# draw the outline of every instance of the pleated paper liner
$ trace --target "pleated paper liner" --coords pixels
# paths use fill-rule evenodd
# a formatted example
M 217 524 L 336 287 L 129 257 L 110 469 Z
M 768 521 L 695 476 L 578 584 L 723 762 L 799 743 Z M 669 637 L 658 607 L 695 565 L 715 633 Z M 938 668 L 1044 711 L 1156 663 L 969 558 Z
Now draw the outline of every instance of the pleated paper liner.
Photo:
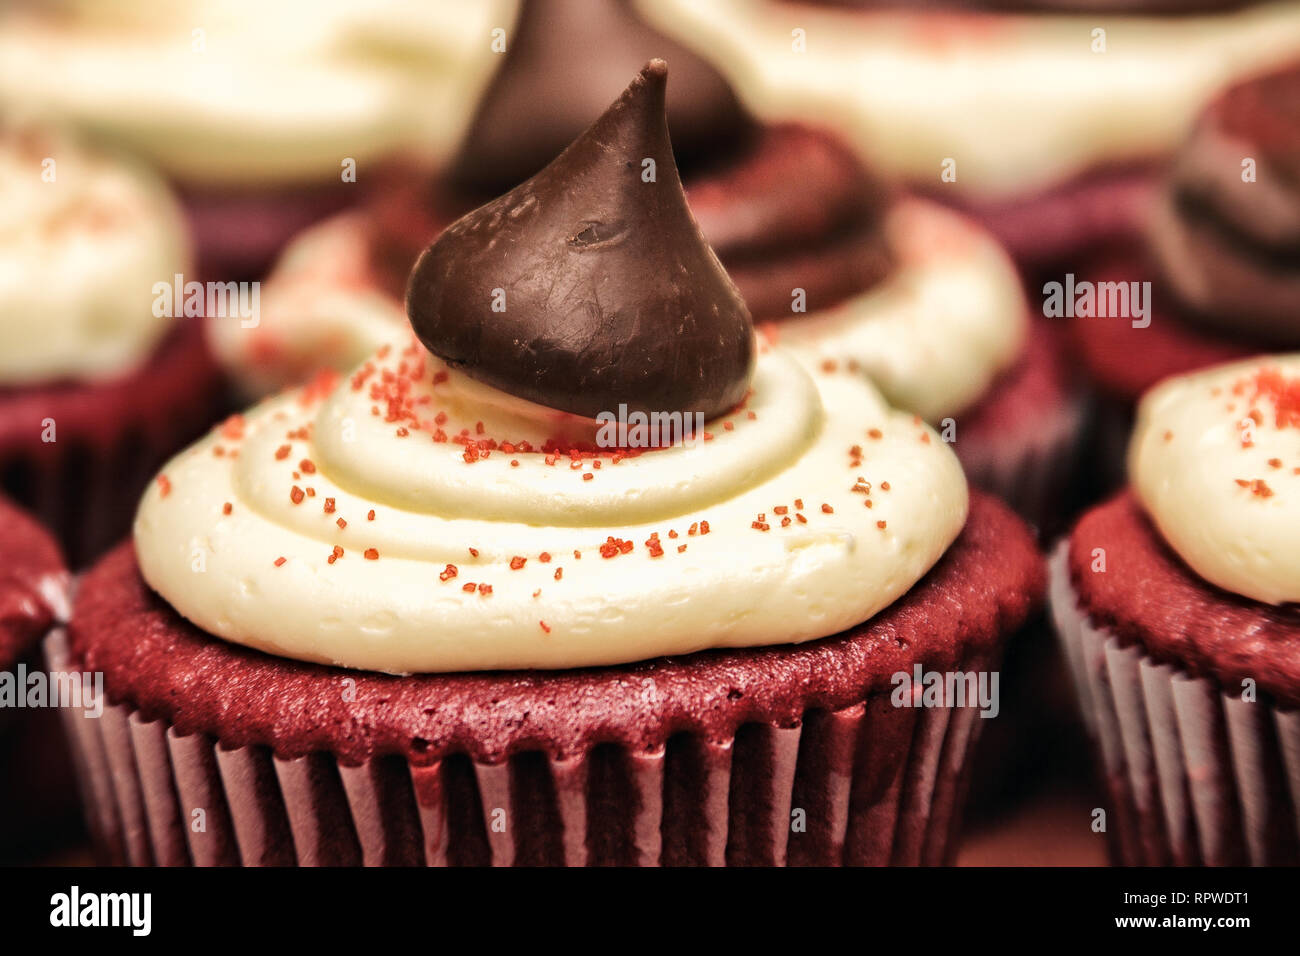
M 395 755 L 348 767 L 324 752 L 286 760 L 259 746 L 228 748 L 210 736 L 179 734 L 164 720 L 147 721 L 127 706 L 105 702 L 102 718 L 65 708 L 63 715 L 74 747 L 94 841 L 104 862 L 140 865 L 817 865 L 941 864 L 950 861 L 967 780 L 968 756 L 981 722 L 976 708 L 896 708 L 884 692 L 837 711 L 808 711 L 794 728 L 749 722 L 724 741 L 682 732 L 648 753 L 606 743 L 565 759 L 534 750 L 493 765 L 455 754 L 422 766 Z M 70 668 L 66 635 L 57 630 L 45 642 L 49 668 Z
M 1252 702 L 1225 691 L 1208 678 L 1190 676 L 1171 664 L 1155 662 L 1138 646 L 1125 646 L 1110 632 L 1092 626 L 1080 608 L 1069 577 L 1066 542 L 1061 542 L 1051 557 L 1050 596 L 1052 611 L 1069 663 L 1083 714 L 1096 747 L 1111 802 L 1110 824 L 1119 861 L 1128 865 L 1298 865 L 1300 857 L 1300 711 L 1280 709 L 1264 699 Z

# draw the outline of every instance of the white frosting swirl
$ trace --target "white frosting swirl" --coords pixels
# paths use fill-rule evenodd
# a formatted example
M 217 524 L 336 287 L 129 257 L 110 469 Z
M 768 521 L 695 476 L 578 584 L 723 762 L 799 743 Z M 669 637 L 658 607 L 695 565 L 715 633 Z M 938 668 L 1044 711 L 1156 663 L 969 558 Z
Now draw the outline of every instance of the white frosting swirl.
M 908 199 L 894 204 L 883 227 L 898 264 L 884 284 L 826 311 L 784 319 L 775 326 L 779 341 L 812 369 L 827 363 L 845 363 L 866 373 L 892 403 L 934 422 L 966 409 L 987 392 L 997 375 L 1011 366 L 1022 351 L 1028 330 L 1027 308 L 1016 269 L 996 240 L 964 218 L 933 203 Z
M 997 198 L 1051 187 L 1099 163 L 1151 159 L 1178 146 L 1205 100 L 1228 82 L 1300 55 L 1300 5 L 1289 0 L 1216 15 L 1175 17 L 1098 14 L 1063 15 L 841 10 L 770 0 L 639 0 L 639 9 L 660 28 L 708 51 L 748 103 L 761 114 L 827 122 L 842 130 L 883 169 L 910 180 L 940 186 L 941 162 L 956 159 L 958 179 L 942 186 L 968 196 Z M 1106 53 L 1092 52 L 1094 29 L 1106 30 Z M 793 46 L 795 29 L 804 31 L 802 52 Z
M 762 349 L 746 406 L 708 426 L 712 438 L 616 459 L 519 450 L 520 441 L 541 449 L 548 435 L 586 423 L 509 398 L 446 369 L 413 344 L 387 350 L 332 390 L 316 385 L 269 400 L 172 460 L 141 503 L 134 532 L 144 578 L 181 613 L 211 634 L 287 657 L 397 673 L 604 665 L 709 648 L 799 642 L 839 632 L 868 618 L 907 591 L 941 556 L 964 524 L 968 504 L 964 477 L 953 453 L 918 418 L 891 410 L 861 377 L 842 373 L 810 376 L 779 349 Z M 454 439 L 463 429 L 476 441 L 515 442 L 478 459 L 461 443 L 434 440 L 437 432 Z
M 32 4 L 12 6 L 0 20 L 0 106 L 23 105 L 92 129 L 144 155 L 170 175 L 188 184 L 207 186 L 337 182 L 345 156 L 362 164 L 401 149 L 434 161 L 451 154 L 481 86 L 498 60 L 491 50 L 493 28 L 509 29 L 513 18 L 511 0 L 469 4 L 434 0 L 275 0 L 218 0 L 118 5 L 77 0 L 43 12 Z
M 1129 452 L 1129 477 L 1135 493 L 1166 541 L 1196 573 L 1212 584 L 1265 603 L 1300 602 L 1300 353 L 1256 358 L 1170 379 L 1150 391 L 1141 401 Z
M 161 181 L 144 170 L 107 155 L 92 153 L 65 137 L 18 122 L 0 125 L 0 343 L 0 384 L 19 385 L 64 379 L 93 380 L 124 373 L 145 360 L 171 320 L 153 314 L 153 285 L 185 271 L 190 252 L 181 211 Z

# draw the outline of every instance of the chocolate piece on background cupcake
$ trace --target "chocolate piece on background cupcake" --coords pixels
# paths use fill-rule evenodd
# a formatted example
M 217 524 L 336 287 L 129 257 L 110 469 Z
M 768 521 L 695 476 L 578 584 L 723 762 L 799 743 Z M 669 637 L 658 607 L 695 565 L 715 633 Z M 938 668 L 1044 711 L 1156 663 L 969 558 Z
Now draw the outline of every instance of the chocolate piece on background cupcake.
M 20 106 L 89 130 L 159 167 L 179 191 L 196 237 L 197 263 L 205 278 L 232 280 L 257 278 L 289 238 L 316 220 L 359 202 L 381 163 L 400 155 L 425 166 L 443 161 L 454 147 L 476 91 L 486 80 L 493 62 L 491 29 L 508 21 L 510 3 L 497 1 L 474 4 L 388 0 L 359 4 L 346 0 L 186 0 L 164 4 L 138 0 L 106 5 L 90 0 L 44 4 L 19 0 L 0 13 L 0 108 Z
M 77 810 L 73 776 L 56 709 L 47 699 L 28 700 L 29 685 L 26 676 L 40 669 L 39 646 L 51 629 L 68 618 L 70 580 L 57 543 L 35 520 L 0 495 L 0 862 L 13 863 L 76 832 Z
M 1264 349 L 1300 345 L 1300 117 L 1300 60 L 1281 69 L 1253 77 L 1227 89 L 1208 107 L 1170 167 L 1146 227 L 1145 243 L 1135 249 L 1118 250 L 1099 259 L 1084 278 L 1095 283 L 1112 282 L 1129 289 L 1150 283 L 1149 313 L 1136 323 L 1121 317 L 1076 316 L 1070 320 L 1071 335 L 1088 378 L 1102 397 L 1098 460 L 1112 484 L 1118 479 L 1134 405 L 1140 395 L 1163 378 L 1247 356 Z
M 91 151 L 71 137 L 17 119 L 0 124 L 0 218 L 4 224 L 0 262 L 0 485 L 0 489 L 31 510 L 56 533 L 73 567 L 80 567 L 127 531 L 134 502 L 163 460 L 213 422 L 220 402 L 220 376 L 207 350 L 199 318 L 169 318 L 155 308 L 156 282 L 172 283 L 189 265 L 189 240 L 176 202 L 156 176 L 112 154 Z
M 107 767 L 87 774 L 89 790 L 116 793 L 99 830 L 100 843 L 131 863 L 628 864 L 935 863 L 950 858 L 968 761 L 1004 640 L 1032 613 L 1044 579 L 1029 529 L 994 499 L 969 494 L 954 453 L 911 414 L 890 409 L 863 377 L 808 372 L 778 347 L 759 346 L 755 361 L 680 356 L 688 382 L 665 391 L 656 378 L 669 374 L 637 322 L 712 349 L 702 331 L 747 325 L 744 307 L 692 222 L 667 143 L 664 63 L 653 60 L 603 117 L 536 179 L 449 228 L 425 256 L 411 290 L 411 315 L 432 347 L 454 355 L 454 369 L 411 337 L 381 349 L 349 376 L 328 376 L 263 403 L 242 417 L 238 436 L 219 430 L 165 466 L 169 493 L 145 492 L 133 536 L 85 577 L 66 642 L 50 643 L 53 659 L 103 671 L 109 707 L 103 721 L 80 721 L 78 745 L 107 754 Z M 538 342 L 538 318 L 511 307 L 510 289 L 547 315 L 563 339 L 538 354 L 564 368 L 617 356 L 606 394 L 631 409 L 678 397 L 703 410 L 726 406 L 737 384 L 742 398 L 687 437 L 608 444 L 599 421 L 529 400 L 568 401 L 530 364 L 506 375 L 496 355 L 458 350 L 462 330 L 494 322 Z M 950 707 L 897 687 L 916 668 L 927 674 L 970 673 L 985 696 Z M 616 250 L 655 221 L 675 248 L 665 275 L 648 288 L 644 263 Z M 537 298 L 527 273 L 544 257 L 560 257 L 556 295 Z M 491 230 L 518 255 L 466 257 Z M 456 278 L 444 296 L 445 264 L 459 262 L 483 275 Z M 698 394 L 691 370 L 712 367 L 711 393 Z M 208 809 L 204 833 L 187 826 L 194 806 Z M 505 311 L 494 311 L 492 288 L 507 290 Z M 640 179 L 646 151 L 660 175 Z M 542 188 L 566 200 L 539 205 Z
M 764 119 L 792 116 L 824 124 L 841 132 L 882 171 L 978 217 L 1024 265 L 1037 268 L 1139 231 L 1160 162 L 1177 146 L 1202 104 L 1224 83 L 1300 54 L 1300 9 L 1294 3 L 1198 3 L 1172 11 L 1170 3 L 1125 4 L 1125 11 L 1082 2 L 1067 12 L 1046 11 L 1047 3 L 985 4 L 878 6 L 822 5 L 768 0 L 662 0 L 640 4 L 646 16 L 666 31 L 702 44 L 745 99 Z M 1095 52 L 1097 28 L 1105 30 L 1105 52 Z
M 1300 354 L 1257 357 L 1169 379 L 1142 398 L 1129 456 L 1130 487 L 1086 514 L 1053 558 L 1052 608 L 1073 670 L 1082 709 L 1101 752 L 1120 860 L 1132 864 L 1272 864 L 1300 862 L 1300 766 L 1300 613 Z
M 756 123 L 710 66 L 644 25 L 630 3 L 611 4 L 599 15 L 623 25 L 619 43 L 601 44 L 586 5 L 566 0 L 526 3 L 504 62 L 485 95 L 451 175 L 433 180 L 409 176 L 389 183 L 369 215 L 340 218 L 301 237 L 268 284 L 265 322 L 251 334 L 225 327 L 215 345 L 252 391 L 294 381 L 312 360 L 345 367 L 389 335 L 382 317 L 400 330 L 399 296 L 420 244 L 490 181 L 504 192 L 555 147 L 557 121 L 569 122 L 576 137 L 580 115 L 620 62 L 670 47 L 693 86 L 676 114 L 670 93 L 669 123 L 679 122 L 689 135 L 682 177 L 695 219 L 758 321 L 766 323 L 807 363 L 870 376 L 892 402 L 944 426 L 976 483 L 1000 494 L 1039 523 L 1061 497 L 1083 411 L 1051 329 L 1030 330 L 1018 277 L 995 242 L 964 219 L 933 203 L 897 196 L 832 133 L 797 122 Z M 528 91 L 558 103 L 555 109 L 519 105 Z M 575 61 L 571 55 L 575 36 L 591 36 L 590 52 Z

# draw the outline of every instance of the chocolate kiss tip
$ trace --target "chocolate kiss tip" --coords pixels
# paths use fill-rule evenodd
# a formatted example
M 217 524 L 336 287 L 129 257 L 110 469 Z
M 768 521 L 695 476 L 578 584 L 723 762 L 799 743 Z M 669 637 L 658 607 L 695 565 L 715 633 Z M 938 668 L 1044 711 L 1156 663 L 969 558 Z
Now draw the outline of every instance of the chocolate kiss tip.
M 666 62 L 652 59 L 601 117 L 535 177 L 453 223 L 419 258 L 408 285 L 407 308 L 412 326 L 426 348 L 466 374 L 522 399 L 589 418 L 627 406 L 628 411 L 701 413 L 708 419 L 737 405 L 744 397 L 753 371 L 755 348 L 751 315 L 690 214 L 673 159 L 665 112 Z

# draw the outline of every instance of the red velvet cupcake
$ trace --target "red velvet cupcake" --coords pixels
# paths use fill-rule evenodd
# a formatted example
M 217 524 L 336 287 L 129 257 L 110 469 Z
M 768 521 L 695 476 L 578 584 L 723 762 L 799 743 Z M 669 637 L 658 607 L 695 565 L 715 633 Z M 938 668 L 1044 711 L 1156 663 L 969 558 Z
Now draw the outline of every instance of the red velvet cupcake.
M 69 580 L 58 546 L 38 523 L 0 496 L 0 782 L 0 861 L 14 861 L 41 842 L 52 842 L 51 824 L 75 817 L 75 792 L 55 708 L 27 709 L 27 674 L 39 669 L 39 643 L 55 625 L 67 619 Z
M 647 15 L 670 34 L 702 44 L 748 102 L 767 118 L 797 117 L 830 126 L 887 174 L 976 218 L 1029 270 L 1051 267 L 1140 232 L 1161 164 L 1177 147 L 1202 105 L 1224 85 L 1300 54 L 1300 12 L 1293 4 L 1220 0 L 964 0 L 811 3 L 771 0 L 664 0 L 643 4 Z
M 364 4 L 281 2 L 266 5 L 121 3 L 10 3 L 0 12 L 0 104 L 71 124 L 137 156 L 165 175 L 181 199 L 196 246 L 196 266 L 206 279 L 247 280 L 261 276 L 286 242 L 313 222 L 359 203 L 380 165 L 401 156 L 426 167 L 445 160 L 496 57 L 490 34 L 502 15 L 502 4 L 454 4 L 380 0 Z
M 382 348 L 349 377 L 328 376 L 263 403 L 171 461 L 141 503 L 134 536 L 85 577 L 66 643 L 51 643 L 54 660 L 103 671 L 109 707 L 103 721 L 82 720 L 75 734 L 95 794 L 97 840 L 110 858 L 138 863 L 419 864 L 624 864 L 939 863 L 950 858 L 972 740 L 998 703 L 995 671 L 1004 639 L 1024 623 L 1040 597 L 1044 575 L 1028 528 L 995 500 L 967 493 L 958 459 L 927 425 L 888 406 L 861 375 L 805 370 L 782 348 L 758 344 L 747 308 L 692 220 L 668 144 L 664 61 L 652 61 L 603 117 L 540 174 L 450 226 L 418 261 L 407 302 L 416 338 Z M 644 421 L 702 422 L 675 437 Z M 636 157 L 656 160 L 658 178 L 643 182 Z
M 0 333 L 6 344 L 0 356 L 0 488 L 53 528 L 74 568 L 89 561 L 126 530 L 135 501 L 157 465 L 214 420 L 220 398 L 220 377 L 208 353 L 199 320 L 172 320 L 156 307 L 154 286 L 185 272 L 189 249 L 179 210 L 162 185 L 150 174 L 107 155 L 90 152 L 66 138 L 27 126 L 11 125 L 0 128 L 0 165 L 11 190 L 3 214 L 12 221 L 0 289 Z
M 1300 62 L 1229 88 L 1206 111 L 1171 168 L 1148 222 L 1146 243 L 1142 248 L 1117 250 L 1085 277 L 1097 283 L 1150 283 L 1149 313 L 1139 321 L 1088 315 L 1071 318 L 1071 335 L 1083 364 L 1101 397 L 1101 462 L 1117 477 L 1135 402 L 1141 394 L 1163 378 L 1247 356 L 1262 349 L 1294 347 L 1300 343 L 1300 194 L 1296 187 L 1300 157 Z
M 1300 588 L 1300 445 L 1300 355 L 1263 356 L 1169 379 L 1142 399 L 1129 456 L 1131 488 L 1086 514 L 1053 559 L 1052 607 L 1074 674 L 1085 718 L 1098 746 L 1110 796 L 1108 825 L 1121 861 L 1130 864 L 1295 864 L 1300 861 Z
M 525 3 L 501 68 L 489 85 L 455 162 L 440 179 L 394 174 L 366 214 L 342 216 L 305 235 L 290 248 L 268 284 L 266 321 L 251 334 L 220 328 L 216 348 L 252 392 L 302 380 L 316 362 L 346 368 L 403 323 L 399 303 L 410 267 L 423 244 L 463 211 L 527 179 L 583 129 L 628 71 L 652 54 L 672 62 L 675 77 L 668 103 L 676 153 L 692 211 L 705 236 L 743 295 L 754 317 L 810 366 L 838 365 L 870 377 L 893 403 L 922 415 L 954 445 L 976 484 L 1004 496 L 1023 513 L 1041 523 L 1060 499 L 1082 423 L 1082 401 L 1051 330 L 1031 330 L 1015 269 L 995 242 L 965 219 L 932 203 L 896 195 L 831 131 L 799 122 L 762 123 L 743 108 L 717 70 L 636 18 L 628 3 L 590 4 Z M 576 63 L 568 54 L 577 37 L 590 37 L 590 50 Z

